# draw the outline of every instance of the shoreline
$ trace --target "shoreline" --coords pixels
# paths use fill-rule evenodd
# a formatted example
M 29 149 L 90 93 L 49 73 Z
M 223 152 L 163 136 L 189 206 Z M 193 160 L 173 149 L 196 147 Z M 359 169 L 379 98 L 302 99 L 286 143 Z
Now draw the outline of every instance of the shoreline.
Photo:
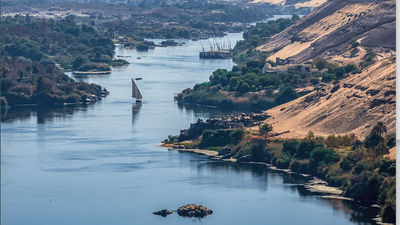
M 100 74 L 108 74 L 112 73 L 111 69 L 110 71 L 73 71 L 71 72 L 75 75 L 85 75 Z
M 353 199 L 343 196 L 343 192 L 340 188 L 329 186 L 327 182 L 313 175 L 294 172 L 289 169 L 280 169 L 276 167 L 271 164 L 263 162 L 239 162 L 245 164 L 251 164 L 264 165 L 267 169 L 278 172 L 282 172 L 288 174 L 295 174 L 306 178 L 310 178 L 310 180 L 303 184 L 297 184 L 301 186 L 304 186 L 306 190 L 313 193 L 327 194 L 321 198 L 338 199 L 351 201 L 355 201 Z M 160 143 L 160 147 L 168 148 L 166 149 L 171 150 L 175 150 L 181 152 L 187 152 L 207 156 L 211 160 L 219 161 L 221 162 L 225 162 L 238 163 L 236 159 L 232 158 L 228 159 L 223 159 L 223 155 L 218 155 L 219 152 L 205 149 L 194 149 L 176 148 L 176 146 L 172 144 L 168 144 Z

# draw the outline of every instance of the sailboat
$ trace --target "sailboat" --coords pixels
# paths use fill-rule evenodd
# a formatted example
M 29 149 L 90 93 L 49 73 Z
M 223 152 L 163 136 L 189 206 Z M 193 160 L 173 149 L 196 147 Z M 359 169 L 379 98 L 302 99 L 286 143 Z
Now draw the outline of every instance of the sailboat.
M 142 100 L 142 96 L 135 82 L 134 81 L 133 77 L 132 80 L 132 98 L 135 98 L 136 100 L 136 102 L 141 102 Z

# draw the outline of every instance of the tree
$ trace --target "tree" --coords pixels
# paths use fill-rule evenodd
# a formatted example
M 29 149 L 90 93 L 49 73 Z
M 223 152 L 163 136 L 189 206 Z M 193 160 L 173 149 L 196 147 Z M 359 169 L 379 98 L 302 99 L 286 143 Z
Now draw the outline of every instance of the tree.
M 367 137 L 365 141 L 365 146 L 368 148 L 374 147 L 380 144 L 383 144 L 384 140 L 383 135 L 387 133 L 387 129 L 385 125 L 380 121 L 374 126 L 370 133 Z
M 380 121 L 375 125 L 371 131 L 371 132 L 367 137 L 365 141 L 365 147 L 367 147 L 369 152 L 376 157 L 384 155 L 389 153 L 389 151 L 388 147 L 384 144 L 384 140 L 383 135 L 387 133 L 387 129 L 385 125 Z
M 87 57 L 83 56 L 78 56 L 73 62 L 73 69 L 77 69 L 82 65 L 88 62 L 88 61 Z
M 259 126 L 259 132 L 263 135 L 267 134 L 273 130 L 273 129 L 272 125 L 268 123 L 265 123 Z

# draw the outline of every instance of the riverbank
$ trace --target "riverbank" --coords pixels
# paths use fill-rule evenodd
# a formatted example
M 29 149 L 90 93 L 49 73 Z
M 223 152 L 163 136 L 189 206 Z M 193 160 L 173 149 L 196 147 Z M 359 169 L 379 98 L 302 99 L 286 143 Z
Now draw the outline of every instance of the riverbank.
M 173 150 L 181 152 L 187 152 L 207 156 L 211 160 L 223 162 L 239 163 L 252 164 L 264 165 L 268 169 L 273 171 L 282 172 L 288 174 L 295 174 L 309 179 L 306 183 L 302 184 L 305 188 L 307 190 L 314 193 L 327 194 L 322 197 L 327 198 L 347 200 L 354 200 L 343 196 L 344 191 L 337 187 L 329 186 L 327 182 L 316 177 L 310 174 L 298 173 L 293 171 L 289 169 L 281 169 L 271 164 L 267 163 L 251 161 L 247 162 L 238 162 L 237 159 L 231 157 L 229 158 L 224 158 L 224 155 L 219 155 L 217 151 L 210 150 L 204 149 L 189 149 L 181 148 L 178 146 L 170 144 L 166 144 L 160 143 L 160 146 L 163 147 L 168 148 L 168 150 Z

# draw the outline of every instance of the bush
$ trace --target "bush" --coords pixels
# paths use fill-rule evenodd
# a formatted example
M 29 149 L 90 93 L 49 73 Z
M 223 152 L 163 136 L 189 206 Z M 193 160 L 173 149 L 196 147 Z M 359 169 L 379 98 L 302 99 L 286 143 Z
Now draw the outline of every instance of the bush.
M 332 150 L 326 149 L 322 147 L 317 147 L 311 152 L 310 157 L 310 161 L 312 165 L 317 165 L 326 164 L 328 165 L 336 162 L 340 159 L 338 155 Z
M 370 171 L 363 171 L 363 172 L 359 174 L 352 177 L 350 181 L 350 184 L 347 190 L 347 192 L 348 196 L 358 200 L 361 201 L 369 202 L 376 201 L 379 192 L 379 188 L 383 177 L 379 176 L 375 171 L 374 173 Z
M 299 145 L 299 142 L 296 140 L 288 140 L 283 142 L 283 146 L 282 148 L 283 152 L 284 152 L 290 155 L 295 155 L 296 152 Z
M 346 158 L 348 157 L 344 158 L 340 164 L 340 168 L 347 172 L 348 171 L 349 171 L 353 168 L 354 164 L 354 162 L 348 158 Z
M 316 146 L 317 148 L 317 145 L 314 140 L 302 140 L 299 145 L 296 151 L 296 157 L 302 159 L 309 158 L 311 151 L 313 151 Z
M 310 173 L 311 171 L 310 164 L 309 160 L 293 160 L 289 167 L 292 171 L 300 173 Z
M 202 138 L 199 147 L 202 148 L 211 147 L 224 146 L 229 144 L 233 144 L 234 145 L 239 143 L 242 139 L 244 135 L 244 134 L 243 130 L 238 129 L 234 130 L 228 130 L 220 129 L 215 131 L 211 130 L 207 130 L 202 133 Z
M 258 162 L 265 162 L 266 159 L 265 154 L 265 146 L 263 144 L 259 143 L 253 143 L 251 146 L 251 152 L 253 160 L 253 161 Z
M 371 165 L 370 165 L 367 163 L 363 161 L 359 161 L 361 162 L 358 162 L 354 168 L 353 173 L 355 174 L 359 174 L 364 171 L 366 171 L 371 169 Z
M 372 64 L 373 63 L 374 63 L 376 56 L 376 52 L 375 52 L 371 49 L 367 49 L 367 51 L 365 55 L 364 55 L 362 59 L 364 60 L 360 63 L 360 67 L 363 68 L 364 68 Z
M 259 130 L 260 134 L 265 135 L 263 134 L 267 134 L 273 130 L 273 129 L 272 125 L 268 123 L 265 123 L 259 126 Z
M 291 164 L 291 159 L 287 154 L 283 153 L 280 157 L 278 157 L 276 161 L 276 165 L 278 168 L 285 169 L 289 168 L 290 162 Z

